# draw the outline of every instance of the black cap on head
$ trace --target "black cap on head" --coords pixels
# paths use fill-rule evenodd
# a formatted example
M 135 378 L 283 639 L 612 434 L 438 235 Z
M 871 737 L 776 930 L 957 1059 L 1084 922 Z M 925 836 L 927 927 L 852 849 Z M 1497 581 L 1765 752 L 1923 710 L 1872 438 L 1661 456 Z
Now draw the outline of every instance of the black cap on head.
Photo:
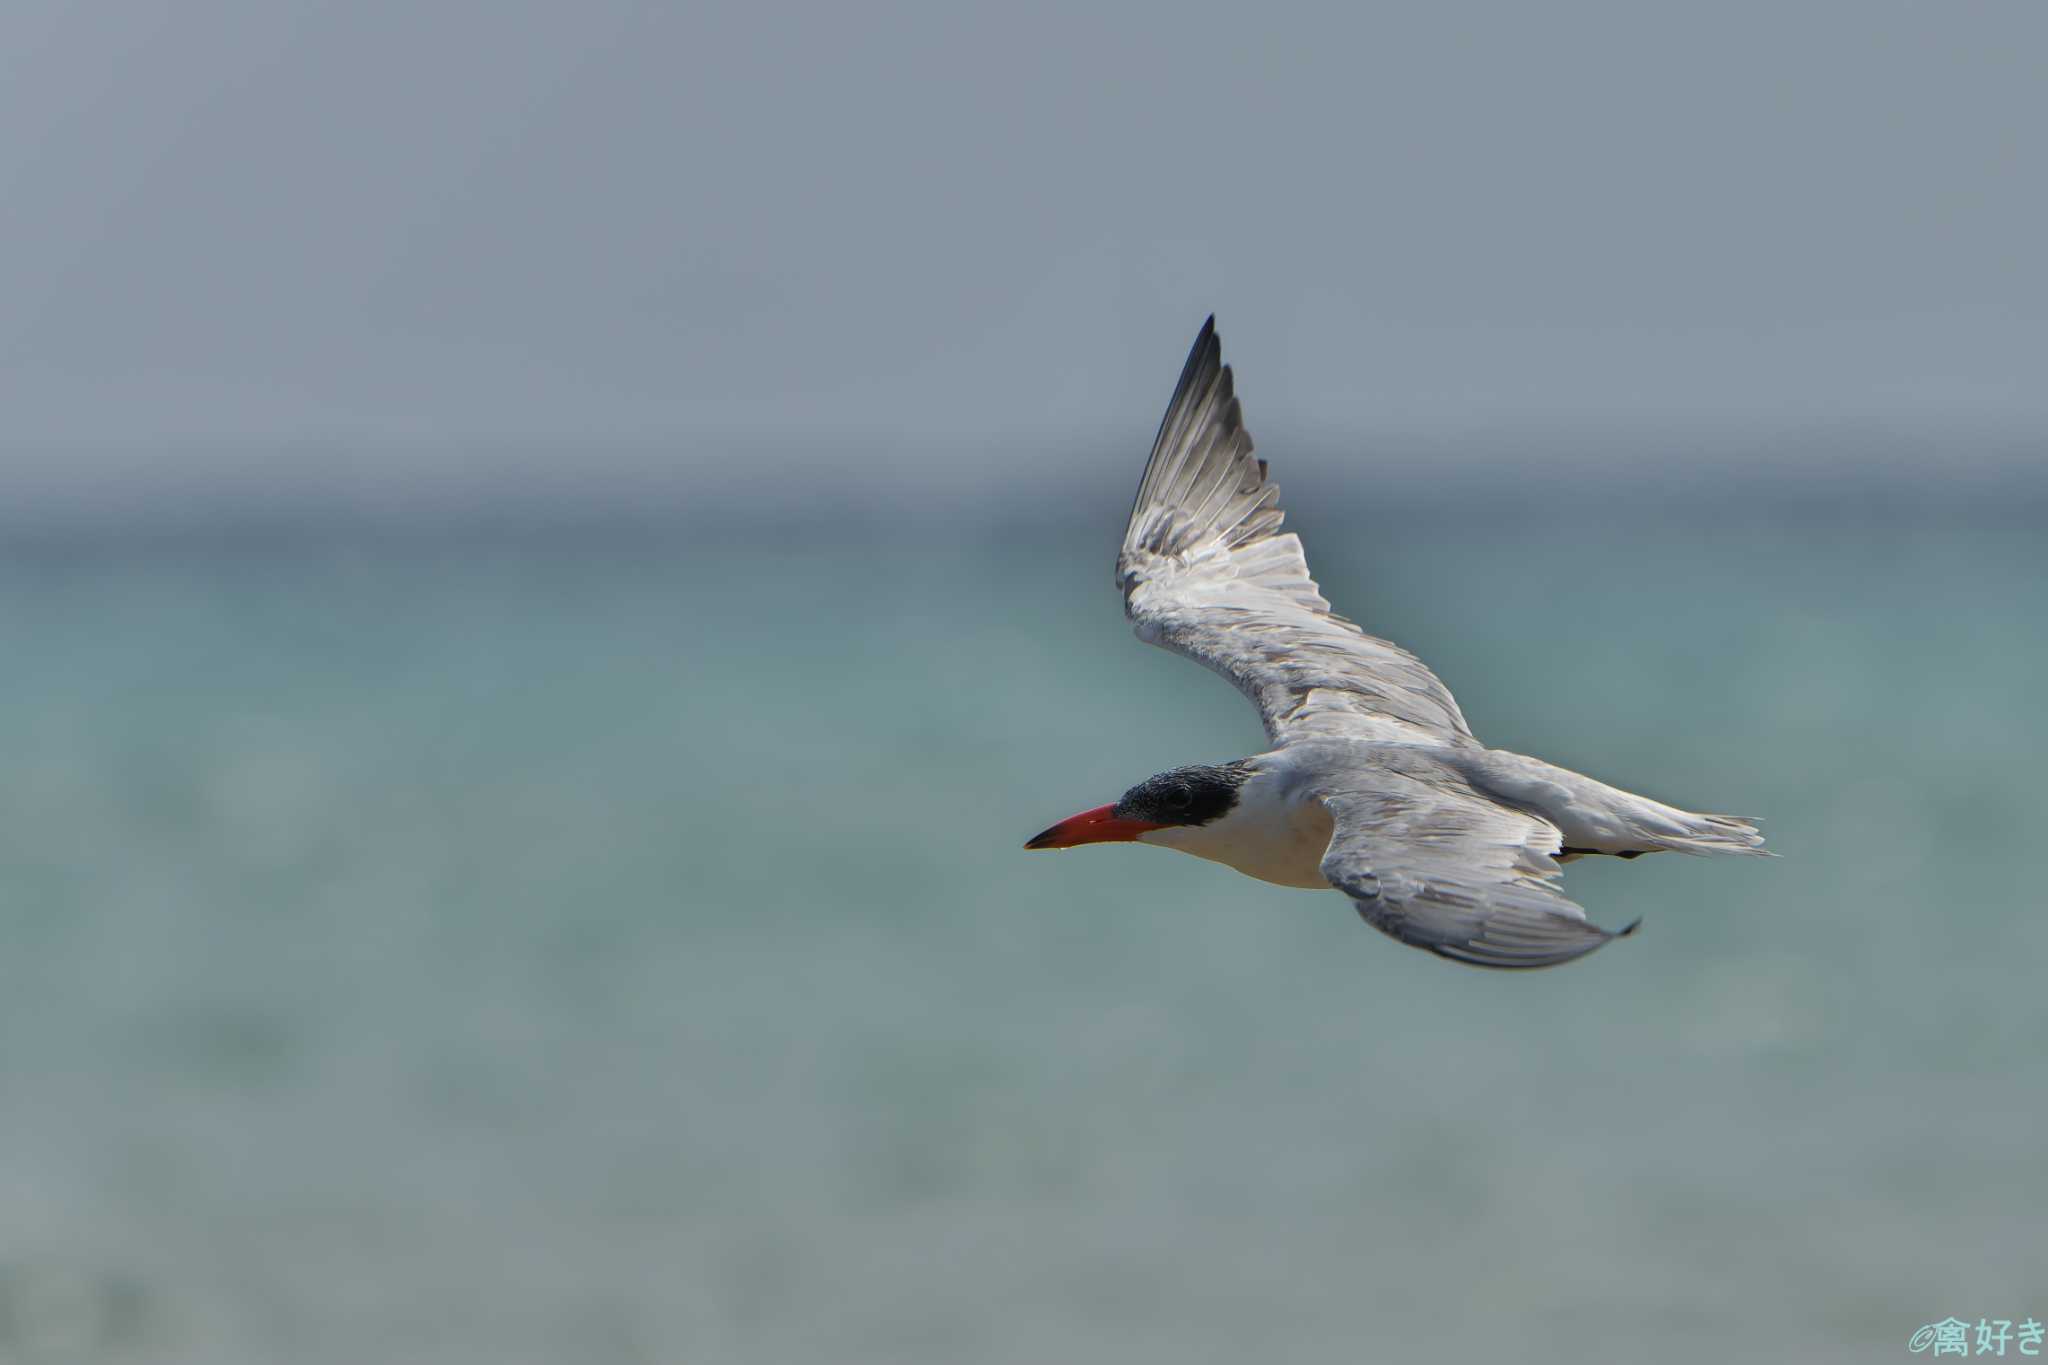
M 1150 778 L 1127 791 L 1114 808 L 1117 818 L 1147 821 L 1163 825 L 1198 826 L 1206 824 L 1225 815 L 1237 802 L 1239 789 L 1250 773 L 1244 765 L 1236 763 L 1218 766 L 1196 765 L 1171 770 Z

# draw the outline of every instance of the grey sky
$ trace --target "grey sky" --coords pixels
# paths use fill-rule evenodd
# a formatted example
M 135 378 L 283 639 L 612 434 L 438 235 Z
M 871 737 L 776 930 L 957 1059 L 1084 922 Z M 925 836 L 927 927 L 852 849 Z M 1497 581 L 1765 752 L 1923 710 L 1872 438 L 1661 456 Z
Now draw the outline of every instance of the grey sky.
M 588 440 L 711 451 L 722 441 L 838 433 L 938 450 L 963 438 L 1064 439 L 1149 423 L 1201 314 L 1218 310 L 1231 354 L 1255 381 L 1254 429 L 1341 433 L 1359 428 L 1680 417 L 2047 422 L 2048 4 L 2026 3 L 1476 4 L 1304 9 L 1157 0 L 1127 5 L 473 3 L 360 5 L 190 0 L 83 5 L 14 0 L 0 11 L 0 449 L 22 477 L 210 443 L 263 447 L 274 471 L 330 448 Z

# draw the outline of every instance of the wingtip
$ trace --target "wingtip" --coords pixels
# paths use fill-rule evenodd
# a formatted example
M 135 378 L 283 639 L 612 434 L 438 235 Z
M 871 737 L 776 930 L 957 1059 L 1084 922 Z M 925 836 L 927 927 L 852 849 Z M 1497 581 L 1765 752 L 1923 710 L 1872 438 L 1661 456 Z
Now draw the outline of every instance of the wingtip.
M 1613 933 L 1612 937 L 1616 939 L 1628 937 L 1634 934 L 1643 922 L 1643 917 L 1640 916 L 1623 928 Z

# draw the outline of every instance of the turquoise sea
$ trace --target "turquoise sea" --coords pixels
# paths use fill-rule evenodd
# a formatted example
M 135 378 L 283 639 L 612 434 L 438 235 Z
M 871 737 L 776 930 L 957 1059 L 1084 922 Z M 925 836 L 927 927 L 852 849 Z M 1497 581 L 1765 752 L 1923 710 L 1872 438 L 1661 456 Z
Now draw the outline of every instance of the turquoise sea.
M 1940 1318 L 2048 1319 L 2048 897 L 2042 893 L 2048 537 L 2038 514 L 1901 501 L 1849 512 L 1815 498 L 1762 511 L 1601 501 L 1297 515 L 1325 590 L 1345 612 L 1421 653 L 1452 686 L 1481 736 L 1692 807 L 1761 816 L 1779 859 L 1575 864 L 1567 884 L 1603 924 L 1645 917 L 1640 934 L 1562 970 L 1511 976 L 1457 968 L 1379 937 L 1338 896 L 1287 891 L 1148 848 L 1025 854 L 1029 834 L 1162 768 L 1256 751 L 1253 715 L 1222 682 L 1128 637 L 1109 578 L 1114 525 L 996 516 L 435 526 L 48 532 L 0 545 L 0 1361 L 783 1365 L 1245 1361 L 1883 1361 Z

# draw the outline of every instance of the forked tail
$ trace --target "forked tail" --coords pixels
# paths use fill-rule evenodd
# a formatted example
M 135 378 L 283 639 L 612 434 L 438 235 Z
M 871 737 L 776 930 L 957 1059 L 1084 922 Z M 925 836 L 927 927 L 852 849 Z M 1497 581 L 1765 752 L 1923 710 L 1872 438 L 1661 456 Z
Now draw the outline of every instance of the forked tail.
M 1656 808 L 1662 816 L 1682 816 L 1677 832 L 1665 832 L 1661 827 L 1673 823 L 1663 819 L 1645 823 L 1645 836 L 1652 841 L 1645 848 L 1697 854 L 1733 854 L 1772 856 L 1764 847 L 1764 839 L 1755 819 L 1678 811 L 1637 797 Z
M 1560 829 L 1563 857 L 1595 853 L 1626 857 L 1658 851 L 1769 856 L 1755 819 L 1687 812 L 1539 760 L 1502 750 L 1488 750 L 1460 758 L 1467 777 L 1497 799 L 1537 814 Z

